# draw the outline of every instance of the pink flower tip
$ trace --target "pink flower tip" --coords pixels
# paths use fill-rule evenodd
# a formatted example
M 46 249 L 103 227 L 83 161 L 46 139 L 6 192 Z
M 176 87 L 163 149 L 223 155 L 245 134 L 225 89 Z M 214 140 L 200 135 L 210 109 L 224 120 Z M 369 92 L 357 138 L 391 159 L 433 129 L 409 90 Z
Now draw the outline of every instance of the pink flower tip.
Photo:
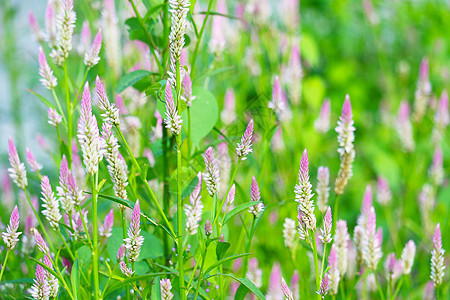
M 362 210 L 362 214 L 364 215 L 368 215 L 372 206 L 373 198 L 372 194 L 372 190 L 371 185 L 367 185 L 363 196 Z
M 299 181 L 307 180 L 307 178 L 309 175 L 309 163 L 307 149 L 305 148 L 302 155 L 300 165 L 299 177 Z
M 11 214 L 10 223 L 11 229 L 16 232 L 19 226 L 19 218 L 20 218 L 18 209 L 17 205 L 16 205 L 13 210 Z
M 136 202 L 133 209 L 132 216 L 132 222 L 136 224 L 139 224 L 140 220 L 140 207 L 139 200 L 136 200 Z
M 347 94 L 345 98 L 345 100 L 342 109 L 342 117 L 345 122 L 350 122 L 352 118 L 352 109 L 349 95 Z
M 439 222 L 436 226 L 433 237 L 433 245 L 435 249 L 441 249 L 442 247 L 442 240 L 441 233 L 440 224 Z
M 424 57 L 421 62 L 420 67 L 419 75 L 421 81 L 427 81 L 429 77 L 429 63 L 428 58 Z

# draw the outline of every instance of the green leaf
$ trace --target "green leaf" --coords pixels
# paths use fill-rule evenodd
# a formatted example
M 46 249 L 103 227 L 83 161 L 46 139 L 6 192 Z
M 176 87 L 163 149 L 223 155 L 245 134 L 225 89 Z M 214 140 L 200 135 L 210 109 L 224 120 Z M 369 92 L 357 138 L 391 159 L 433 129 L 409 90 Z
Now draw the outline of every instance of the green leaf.
M 112 227 L 111 235 L 108 239 L 107 248 L 108 253 L 112 263 L 115 264 L 117 263 L 117 253 L 119 248 L 123 242 L 123 231 L 122 227 L 114 227 L 113 229 Z
M 85 245 L 78 249 L 78 253 L 79 263 L 80 264 L 82 269 L 85 270 L 89 267 L 90 262 L 92 255 L 91 251 L 88 246 Z
M 213 129 L 218 119 L 219 111 L 216 99 L 213 94 L 209 91 L 200 87 L 193 87 L 193 94 L 196 98 L 192 102 L 190 109 L 191 121 L 191 136 L 190 138 L 193 145 L 198 145 L 203 138 Z M 187 110 L 182 113 L 183 125 L 187 130 L 189 122 Z
M 163 246 L 161 242 L 157 237 L 150 233 L 145 231 L 141 231 L 141 235 L 144 237 L 144 241 L 139 257 L 142 260 L 148 258 L 155 259 L 163 256 L 164 255 L 164 251 Z
M 73 295 L 75 300 L 79 299 L 78 298 L 79 282 L 79 262 L 77 258 L 73 264 L 71 274 L 71 280 Z
M 153 286 L 152 284 L 151 293 L 151 300 L 160 300 L 161 298 L 161 292 L 160 281 L 160 277 L 156 277 Z
M 217 260 L 221 260 L 225 255 L 227 251 L 231 245 L 230 243 L 226 242 L 218 242 L 216 248 L 216 252 Z
M 228 220 L 237 214 L 246 209 L 259 203 L 261 201 L 251 201 L 253 202 L 248 202 L 240 205 L 236 207 L 225 215 L 223 224 L 222 225 L 222 226 L 226 224 Z
M 161 272 L 157 273 L 150 273 L 145 275 L 139 276 L 135 276 L 131 278 L 122 278 L 122 280 L 112 285 L 106 290 L 105 295 L 106 296 L 118 289 L 124 287 L 129 284 L 137 281 L 144 280 L 158 276 L 167 275 L 173 275 L 173 273 L 169 272 Z
M 54 268 L 50 268 L 42 262 L 32 257 L 30 257 L 28 258 L 40 265 L 51 274 L 58 278 L 58 279 L 60 278 L 58 274 L 52 269 Z
M 248 279 L 246 278 L 238 278 L 231 274 L 213 274 L 215 275 L 208 276 L 204 278 L 205 280 L 212 277 L 217 276 L 224 276 L 229 277 L 241 283 L 241 287 L 243 285 L 249 290 L 256 295 L 259 299 L 264 300 L 266 299 L 262 292 Z M 244 298 L 238 298 L 238 293 L 236 293 L 235 300 L 237 299 L 241 300 Z M 248 291 L 244 294 L 239 295 L 239 297 L 244 297 L 248 292 Z
M 132 86 L 133 85 L 145 77 L 146 77 L 152 74 L 151 72 L 144 70 L 138 70 L 129 73 L 120 78 L 115 90 L 116 93 L 120 93 L 128 87 Z
M 56 107 L 55 105 L 54 105 L 48 100 L 44 97 L 29 89 L 27 89 L 29 92 L 38 97 L 41 102 L 45 105 L 50 108 L 52 108 L 59 112 L 59 111 Z
M 205 276 L 207 275 L 213 270 L 217 267 L 229 261 L 231 261 L 241 257 L 244 257 L 250 255 L 250 253 L 246 253 L 244 254 L 239 254 L 230 256 L 220 260 L 215 263 L 208 268 L 205 272 Z
M 197 175 L 193 169 L 188 167 L 182 167 L 181 170 L 180 174 L 181 182 L 181 186 L 185 187 L 183 191 L 182 192 L 182 199 L 186 198 L 187 197 L 191 194 L 198 182 L 198 177 L 195 175 Z M 177 190 L 177 170 L 175 170 L 172 174 L 172 176 L 170 180 L 170 184 L 171 192 L 175 194 L 176 196 Z

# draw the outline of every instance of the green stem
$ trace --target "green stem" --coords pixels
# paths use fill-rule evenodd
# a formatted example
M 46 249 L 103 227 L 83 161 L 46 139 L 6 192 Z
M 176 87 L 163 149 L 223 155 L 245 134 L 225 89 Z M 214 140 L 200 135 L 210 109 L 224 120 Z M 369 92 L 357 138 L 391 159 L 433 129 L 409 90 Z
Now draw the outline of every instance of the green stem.
M 249 235 L 247 238 L 245 245 L 245 253 L 249 253 L 249 248 L 250 250 L 251 243 L 253 236 L 254 231 L 256 224 L 256 218 L 254 215 L 253 218 L 250 233 L 249 231 Z M 246 256 L 245 255 L 244 260 L 243 277 L 245 278 L 247 272 L 248 266 L 248 256 Z
M 98 261 L 98 233 L 97 226 L 98 228 L 97 219 L 97 191 L 98 177 L 98 173 L 93 174 L 95 175 L 91 175 L 92 193 L 93 215 L 93 268 L 95 295 L 95 299 L 98 300 L 100 295 L 99 290 L 99 277 L 98 268 L 99 270 Z
M 73 253 L 69 247 L 60 230 L 58 229 L 57 231 L 61 239 L 69 254 L 72 260 L 75 261 L 75 257 Z
M 72 158 L 72 115 L 73 111 L 72 108 L 72 104 L 70 100 L 69 83 L 68 73 L 67 68 L 67 63 L 65 60 L 64 65 L 65 84 L 66 102 L 68 117 L 67 127 L 68 133 L 68 157 L 67 157 L 69 168 L 71 168 Z
M 334 206 L 334 211 L 332 221 L 332 232 L 334 232 L 336 228 L 336 223 L 338 219 L 338 211 L 339 201 L 340 195 L 336 195 Z
M 190 107 L 187 107 L 188 123 L 188 131 L 187 135 L 188 141 L 188 164 L 190 164 L 191 152 L 192 143 L 191 140 L 191 118 Z
M 324 246 L 323 251 L 322 262 L 321 267 L 320 278 L 323 278 L 323 274 L 325 262 L 326 253 L 327 247 L 327 243 L 325 243 Z
M 81 83 L 77 92 L 76 96 L 74 100 L 74 106 L 76 105 L 80 95 L 83 90 L 84 85 L 89 71 L 89 68 L 86 68 L 85 71 L 82 82 Z
M 374 274 L 376 281 L 377 286 L 379 293 L 381 299 L 384 300 L 385 300 L 385 298 L 380 284 L 378 278 L 376 274 Z
M 211 11 L 214 0 L 210 0 L 209 3 L 207 12 L 203 21 L 203 22 L 195 47 L 193 58 L 191 65 L 191 78 L 194 78 L 195 63 L 196 61 L 199 49 L 199 47 L 206 25 L 208 19 Z
M 404 280 L 404 276 L 402 276 L 399 283 L 396 288 L 393 296 L 392 299 L 396 299 L 397 295 L 399 292 Z
M 67 124 L 67 120 L 66 120 L 64 112 L 62 108 L 59 100 L 56 94 L 54 89 L 51 89 L 52 93 L 60 113 L 63 119 L 63 121 L 66 125 Z
M 162 218 L 163 218 L 164 222 L 171 233 L 173 237 L 177 237 L 173 229 L 172 225 L 168 220 L 157 199 L 155 195 L 149 185 L 149 184 L 144 176 L 139 164 L 133 154 L 129 146 L 124 137 L 122 132 L 119 127 L 120 126 L 116 126 L 117 131 L 119 134 L 129 154 L 133 164 L 137 169 L 139 171 L 139 175 L 144 183 L 144 186 L 146 190 L 149 195 L 152 202 L 153 202 Z
M 9 257 L 10 249 L 8 248 L 4 261 L 2 265 L 2 267 L 0 275 L 0 283 L 1 281 L 4 271 L 5 270 L 8 258 Z
M 205 250 L 204 255 L 203 255 L 200 269 L 199 278 L 197 284 L 197 286 L 194 298 L 192 299 L 198 299 L 198 296 L 201 284 L 203 277 L 203 272 L 205 261 L 207 254 L 208 248 L 205 242 Z
M 78 211 L 81 219 L 82 221 L 83 227 L 85 231 L 86 237 L 87 235 L 88 242 L 92 251 L 94 248 L 94 246 L 91 240 L 88 229 L 87 225 L 85 221 L 84 216 L 83 214 L 80 206 L 77 206 Z
M 314 261 L 315 273 L 316 287 L 316 291 L 320 289 L 320 277 L 318 263 L 317 248 L 315 236 L 315 232 L 313 231 L 311 231 L 311 235 L 313 255 Z
M 25 193 L 30 206 L 31 206 L 32 209 L 37 220 L 38 220 L 39 226 L 45 237 L 49 245 L 51 252 L 55 252 L 53 251 L 55 250 L 47 232 L 36 210 L 31 201 L 31 199 L 27 189 L 23 189 L 23 190 Z
M 51 255 L 46 256 L 48 257 L 56 271 L 57 272 L 59 281 L 61 282 L 69 295 L 71 299 L 74 299 L 74 297 L 71 291 L 71 290 L 64 279 L 60 271 L 58 266 L 52 258 Z
M 121 210 L 122 220 L 122 225 L 123 233 L 122 231 L 123 237 L 123 241 L 127 236 L 127 229 L 125 213 L 125 207 L 124 210 Z M 130 298 L 130 292 L 128 288 L 126 288 L 126 299 L 129 300 Z M 104 290 L 106 289 L 105 287 Z

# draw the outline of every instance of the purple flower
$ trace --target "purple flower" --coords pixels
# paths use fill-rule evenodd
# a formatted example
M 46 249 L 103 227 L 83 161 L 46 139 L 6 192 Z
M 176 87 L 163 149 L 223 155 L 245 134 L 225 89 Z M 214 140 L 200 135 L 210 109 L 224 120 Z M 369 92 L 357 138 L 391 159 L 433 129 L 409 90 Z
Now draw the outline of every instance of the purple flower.
M 50 252 L 47 244 L 43 239 L 41 235 L 36 228 L 32 228 L 31 230 L 34 236 L 36 243 L 37 244 L 40 251 L 45 254 L 49 256 Z
M 119 261 L 123 261 L 125 257 L 126 253 L 126 249 L 125 244 L 122 244 L 119 248 L 117 255 L 117 260 Z
M 46 279 L 49 290 L 49 297 L 57 297 L 58 295 L 59 286 L 59 282 L 57 278 L 49 272 L 46 272 Z M 44 255 L 44 259 L 43 260 L 45 265 L 51 269 L 53 270 L 53 265 L 50 259 L 47 255 Z
M 211 223 L 209 220 L 210 219 L 207 219 L 205 225 L 205 232 L 206 236 L 207 236 L 211 235 L 213 231 Z
M 106 216 L 103 225 L 102 224 L 99 228 L 99 235 L 103 237 L 107 238 L 111 236 L 112 227 L 114 223 L 114 213 L 112 208 Z
M 252 152 L 252 138 L 254 127 L 254 123 L 253 119 L 251 119 L 247 126 L 247 127 L 244 133 L 241 138 L 241 142 L 237 144 L 237 148 L 236 149 L 238 157 L 242 160 L 246 160 L 248 154 Z
M 34 283 L 30 289 L 29 290 L 30 294 L 33 299 L 41 300 L 45 300 L 49 299 L 49 286 L 47 280 L 47 272 L 42 266 L 38 264 L 36 267 L 36 279 L 34 279 Z
M 57 80 L 55 76 L 54 77 L 53 72 L 48 64 L 46 57 L 43 51 L 42 47 L 39 47 L 39 54 L 38 58 L 39 64 L 39 73 L 41 77 L 40 81 L 43 85 L 45 87 L 50 90 L 54 89 L 57 85 Z
M 182 125 L 182 121 L 181 117 L 178 112 L 177 108 L 174 101 L 172 92 L 171 85 L 167 83 L 166 85 L 165 92 L 166 110 L 165 114 L 167 118 L 163 120 L 166 125 L 166 129 L 167 128 L 175 135 L 179 135 L 181 131 Z
M 314 127 L 317 132 L 321 133 L 325 133 L 329 130 L 330 126 L 331 103 L 332 102 L 328 98 L 323 101 L 320 111 L 319 116 L 314 123 Z
M 276 262 L 277 263 L 274 263 L 270 274 L 269 281 L 268 289 L 267 293 L 266 298 L 272 299 L 276 299 L 278 297 L 282 295 L 283 291 L 281 286 L 280 283 L 282 281 L 281 270 L 280 264 Z
M 203 174 L 203 178 L 205 182 L 208 191 L 212 198 L 219 191 L 220 185 L 219 171 L 218 167 L 217 162 L 214 157 L 214 152 L 213 154 L 214 148 L 210 147 L 205 151 L 204 155 L 205 167 L 205 171 Z
M 24 189 L 27 187 L 27 180 L 25 166 L 20 160 L 15 146 L 11 138 L 12 137 L 9 137 L 8 144 L 8 149 L 9 161 L 11 166 L 8 170 L 10 177 L 13 181 L 15 183 L 16 183 L 19 188 Z
M 261 212 L 264 211 L 264 205 L 262 201 L 261 202 L 261 197 L 258 185 L 255 177 L 253 175 L 252 177 L 251 192 L 250 199 L 252 202 L 257 201 L 259 202 L 253 206 L 250 207 L 248 211 L 249 213 L 253 214 L 255 218 L 258 217 Z
M 59 199 L 61 203 L 62 208 L 66 214 L 71 215 L 74 210 L 74 205 L 69 185 L 69 178 L 70 172 L 67 160 L 64 154 L 61 161 L 59 181 L 59 186 L 56 188 Z
M 51 108 L 49 108 L 48 113 L 48 123 L 53 126 L 57 127 L 61 122 L 62 121 L 62 117 L 55 109 Z
M 320 287 L 320 289 L 316 292 L 323 297 L 321 298 L 324 299 L 325 295 L 327 295 L 329 287 L 329 277 L 328 273 L 325 273 L 323 276 L 322 281 Z
M 111 123 L 116 126 L 120 125 L 119 110 L 114 104 L 109 101 L 105 91 L 104 87 L 99 76 L 97 76 L 96 79 L 96 93 L 99 104 L 100 109 L 104 112 L 101 116 L 104 118 L 104 122 Z
M 54 229 L 58 229 L 59 225 L 58 223 L 62 216 L 59 211 L 59 203 L 55 197 L 50 184 L 48 176 L 43 176 L 41 182 L 41 191 L 42 195 L 41 199 L 44 203 L 43 205 L 44 209 L 42 213 L 46 218 Z
M 420 122 L 425 114 L 431 92 L 431 84 L 429 80 L 429 64 L 428 60 L 425 56 L 421 62 L 419 72 L 419 78 L 417 84 L 417 88 L 415 92 L 414 113 L 414 122 Z
M 382 244 L 382 231 L 376 231 L 376 216 L 375 211 L 373 207 L 371 207 L 368 215 L 367 224 L 367 238 L 365 242 L 362 246 L 363 247 L 362 251 L 363 259 L 367 266 L 370 270 L 375 271 L 378 263 L 382 256 L 381 246 Z
M 94 39 L 92 46 L 89 51 L 85 52 L 84 63 L 88 68 L 92 68 L 94 66 L 98 63 L 100 59 L 99 54 L 101 48 L 102 42 L 102 36 L 101 29 L 100 27 Z
M 11 214 L 10 221 L 7 227 L 6 232 L 2 233 L 3 239 L 3 240 L 8 248 L 8 250 L 13 250 L 19 240 L 19 235 L 20 237 L 21 232 L 18 232 L 18 230 L 20 219 L 17 205 L 16 205 L 13 210 Z
M 170 279 L 162 279 L 160 280 L 161 292 L 161 300 L 170 300 L 172 299 L 174 295 L 171 292 L 172 287 Z
M 354 123 L 352 119 L 352 110 L 349 95 L 346 95 L 342 110 L 341 116 L 339 118 L 338 125 L 335 130 L 338 134 L 338 141 L 339 145 L 338 152 L 340 155 L 341 164 L 335 184 L 335 190 L 336 194 L 341 195 L 349 179 L 352 175 L 352 165 L 355 157 L 354 142 L 354 134 L 355 128 L 353 125 Z
M 80 144 L 84 162 L 86 166 L 86 170 L 91 176 L 98 172 L 98 165 L 102 159 L 104 151 L 104 142 L 100 137 L 96 119 L 92 113 L 91 96 L 88 83 L 86 82 L 82 96 L 80 118 L 78 124 L 78 135 L 77 135 Z
M 332 239 L 331 236 L 332 220 L 331 209 L 329 206 L 323 220 L 323 228 L 320 229 L 320 234 L 319 238 L 321 239 L 322 243 L 326 244 L 331 243 Z
M 42 169 L 42 165 L 37 162 L 32 152 L 27 148 L 26 149 L 26 156 L 28 163 L 34 172 L 37 172 Z
M 433 237 L 433 248 L 431 254 L 431 273 L 430 277 L 434 284 L 436 288 L 440 286 L 443 282 L 445 266 L 444 261 L 444 251 L 442 244 L 442 242 L 440 225 L 439 222 L 436 226 L 435 231 Z
M 120 261 L 119 265 L 120 267 L 121 272 L 125 275 L 125 276 L 130 277 L 132 276 L 134 272 L 131 268 L 127 268 L 127 267 L 124 261 Z
M 128 238 L 124 239 L 126 250 L 127 248 L 127 258 L 130 263 L 138 261 L 139 254 L 144 241 L 144 237 L 140 235 L 140 209 L 139 200 L 137 200 L 133 209 L 131 222 L 128 231 Z
M 305 225 L 307 230 L 312 230 L 313 232 L 316 228 L 316 218 L 314 214 L 314 203 L 312 199 L 313 195 L 312 190 L 312 186 L 309 180 L 309 163 L 308 159 L 307 150 L 305 149 L 302 155 L 299 172 L 299 183 L 295 187 L 295 201 L 299 204 L 298 208 L 302 215 L 302 221 Z
M 294 297 L 286 282 L 284 278 L 282 276 L 281 283 L 281 289 L 284 295 L 287 300 L 294 300 Z

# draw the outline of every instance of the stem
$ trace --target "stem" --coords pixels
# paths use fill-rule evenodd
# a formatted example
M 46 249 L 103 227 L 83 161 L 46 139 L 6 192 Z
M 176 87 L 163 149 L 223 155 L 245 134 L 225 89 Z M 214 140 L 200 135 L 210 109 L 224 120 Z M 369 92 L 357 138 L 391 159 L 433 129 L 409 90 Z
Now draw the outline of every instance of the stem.
M 127 236 L 126 227 L 127 229 L 125 213 L 125 207 L 122 211 L 121 209 L 122 219 L 122 224 L 123 234 L 123 238 L 124 240 Z M 126 299 L 128 300 L 130 297 L 130 292 L 128 288 L 126 288 Z M 106 290 L 106 287 L 103 289 Z
M 318 263 L 317 248 L 315 236 L 315 232 L 313 231 L 311 231 L 311 235 L 313 255 L 314 261 L 315 272 L 316 286 L 316 290 L 319 290 L 320 288 L 320 277 Z
M 404 276 L 402 276 L 398 285 L 397 288 L 396 288 L 393 296 L 392 299 L 396 299 L 397 295 L 399 292 L 404 280 Z
M 323 278 L 323 274 L 325 261 L 327 246 L 327 242 L 326 244 L 325 242 L 323 250 L 322 262 L 321 267 L 320 278 Z
M 207 253 L 208 249 L 205 242 L 205 250 L 204 255 L 203 255 L 200 269 L 199 278 L 197 284 L 197 286 L 194 298 L 192 299 L 197 299 L 198 297 L 200 287 L 203 275 L 203 270 Z
M 65 85 L 66 98 L 66 102 L 68 117 L 67 127 L 68 131 L 68 157 L 67 157 L 69 168 L 71 168 L 72 158 L 72 109 L 72 105 L 70 99 L 69 85 L 69 81 L 67 67 L 67 63 L 65 60 L 64 65 Z
M 201 28 L 196 44 L 194 52 L 193 59 L 191 65 L 191 77 L 194 78 L 194 74 L 195 64 L 197 58 L 199 47 L 205 28 L 206 24 L 210 14 L 214 0 L 210 0 L 209 2 L 208 9 Z
M 54 89 L 51 89 L 52 93 L 58 108 L 61 115 L 63 119 L 64 123 L 68 124 L 67 123 L 67 119 L 66 121 L 65 115 L 63 111 L 59 100 L 56 94 Z
M 334 206 L 334 210 L 332 224 L 332 232 L 335 231 L 336 227 L 336 225 L 338 217 L 338 211 L 339 201 L 340 195 L 336 195 Z
M 380 296 L 381 299 L 384 300 L 385 300 L 385 298 L 380 284 L 377 275 L 376 277 L 376 273 L 375 275 L 374 273 L 378 289 Z
M 93 174 L 95 175 L 91 175 L 92 193 L 93 215 L 93 268 L 95 295 L 95 299 L 98 300 L 100 295 L 99 291 L 99 287 L 98 264 L 98 234 L 97 225 L 98 227 L 97 220 L 97 191 L 98 177 L 98 173 Z
M 69 254 L 72 260 L 75 261 L 75 257 L 71 250 L 67 244 L 63 236 L 62 235 L 61 231 L 58 229 L 57 231 L 61 239 Z
M 76 104 L 83 89 L 84 84 L 86 80 L 89 70 L 89 68 L 86 68 L 83 78 L 83 79 L 77 92 L 76 96 L 74 100 L 74 104 Z
M 172 225 L 168 220 L 158 201 L 149 184 L 144 176 L 142 171 L 128 144 L 125 139 L 122 132 L 118 126 L 116 126 L 117 131 L 119 134 L 129 154 L 133 164 L 137 169 L 139 171 L 139 175 L 144 183 L 144 186 L 152 201 L 161 215 L 165 223 L 173 236 L 173 237 L 177 237 L 173 229 Z
M 50 243 L 51 239 L 50 239 L 46 230 L 36 210 L 31 201 L 30 196 L 27 189 L 23 189 L 23 190 L 25 193 L 30 206 L 31 206 L 32 209 L 37 220 L 38 220 L 39 226 L 45 237 L 49 245 L 51 252 L 54 252 L 54 248 L 52 243 Z
M 188 139 L 188 164 L 190 163 L 191 153 L 192 142 L 191 141 L 191 118 L 190 107 L 187 107 L 188 123 L 188 131 L 187 135 Z
M 5 270 L 8 258 L 9 257 L 10 249 L 8 248 L 4 261 L 2 265 L 2 267 L 0 275 L 0 283 L 1 281 L 4 271 Z
M 89 232 L 85 221 L 84 219 L 84 215 L 83 214 L 80 206 L 77 206 L 78 211 L 80 215 L 80 217 L 82 221 L 83 227 L 85 231 L 88 241 L 90 245 L 92 251 L 94 248 L 94 246 L 90 238 Z
M 254 215 L 253 218 L 251 228 L 249 235 L 245 244 L 245 253 L 248 253 L 250 248 L 254 230 L 256 222 L 256 218 Z M 245 277 L 247 272 L 248 266 L 248 256 L 245 256 L 244 261 L 243 277 Z

